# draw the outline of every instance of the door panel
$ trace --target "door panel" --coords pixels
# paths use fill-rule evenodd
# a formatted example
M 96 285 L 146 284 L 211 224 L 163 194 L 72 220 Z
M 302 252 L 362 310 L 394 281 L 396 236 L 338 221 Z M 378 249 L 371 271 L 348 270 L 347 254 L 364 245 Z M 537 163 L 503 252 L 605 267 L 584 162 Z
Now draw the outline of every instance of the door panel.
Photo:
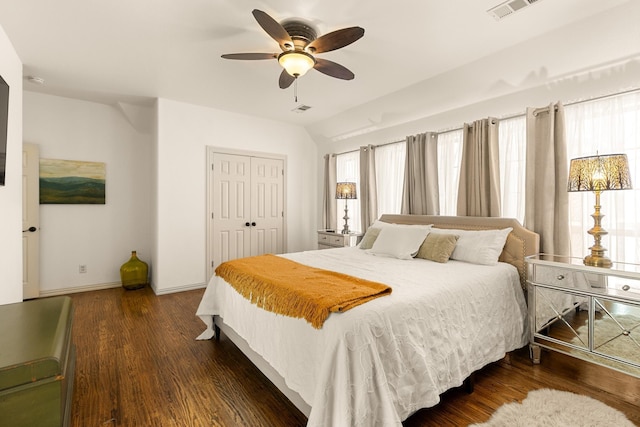
M 251 177 L 252 192 L 251 203 L 251 214 L 252 220 L 256 225 L 251 228 L 251 255 L 257 255 L 268 253 L 282 253 L 283 249 L 284 201 L 284 161 L 280 159 L 272 159 L 255 157 L 251 159 L 252 172 Z
M 212 217 L 212 242 L 210 246 L 213 250 L 213 262 L 215 266 L 225 261 L 249 255 L 247 251 L 250 246 L 250 228 L 244 224 L 250 222 L 249 213 L 250 200 L 249 196 L 250 180 L 250 159 L 244 156 L 214 153 L 213 159 L 211 207 Z

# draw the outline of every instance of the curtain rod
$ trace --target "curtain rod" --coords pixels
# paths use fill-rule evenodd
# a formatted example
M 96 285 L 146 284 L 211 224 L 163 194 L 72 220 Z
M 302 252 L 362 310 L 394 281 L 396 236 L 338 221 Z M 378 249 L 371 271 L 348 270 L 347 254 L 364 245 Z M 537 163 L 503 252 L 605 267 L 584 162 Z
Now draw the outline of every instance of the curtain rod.
M 407 140 L 405 139 L 402 140 L 394 141 L 373 145 L 375 148 L 382 147 L 388 145 L 404 142 Z M 332 155 L 334 156 L 351 153 L 360 151 L 358 150 L 360 149 L 353 149 L 355 150 L 351 150 L 338 153 L 333 153 Z
M 640 92 L 640 88 L 633 88 L 635 89 L 630 89 L 616 93 L 603 95 L 587 99 L 575 101 L 564 104 L 566 106 L 571 106 L 594 101 L 600 100 L 632 93 L 636 92 Z M 549 112 L 549 107 L 544 107 L 540 108 L 534 109 L 532 113 L 534 116 L 540 113 L 545 112 Z M 555 105 L 555 112 L 559 108 Z M 517 115 L 512 117 L 519 117 Z
M 564 104 L 564 106 L 571 106 L 580 104 L 609 98 L 637 92 L 640 92 L 640 88 L 634 88 L 619 92 L 598 96 L 592 98 L 574 101 Z M 500 120 L 506 120 L 524 116 L 527 114 L 525 113 L 518 113 L 506 116 L 497 119 Z M 456 131 L 462 130 L 463 126 L 436 132 L 433 132 L 439 135 Z M 532 113 L 535 116 L 542 112 L 549 112 L 549 107 L 535 108 Z M 384 143 L 378 145 L 374 145 L 374 147 L 380 147 L 406 141 L 406 139 Z M 354 149 L 354 150 L 331 154 L 335 156 L 359 151 L 359 149 Z M 557 105 L 553 108 L 557 111 Z

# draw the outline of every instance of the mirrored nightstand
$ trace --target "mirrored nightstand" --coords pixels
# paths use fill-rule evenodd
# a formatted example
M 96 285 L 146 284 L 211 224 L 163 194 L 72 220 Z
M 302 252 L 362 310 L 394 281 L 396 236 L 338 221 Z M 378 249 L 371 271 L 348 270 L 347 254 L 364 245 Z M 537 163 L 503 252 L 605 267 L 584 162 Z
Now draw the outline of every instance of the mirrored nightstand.
M 531 331 L 530 342 L 531 357 L 534 363 L 540 363 L 540 347 L 550 349 L 629 373 L 640 377 L 640 265 L 614 262 L 612 268 L 604 268 L 585 266 L 582 259 L 543 254 L 527 257 L 528 273 L 528 300 Z

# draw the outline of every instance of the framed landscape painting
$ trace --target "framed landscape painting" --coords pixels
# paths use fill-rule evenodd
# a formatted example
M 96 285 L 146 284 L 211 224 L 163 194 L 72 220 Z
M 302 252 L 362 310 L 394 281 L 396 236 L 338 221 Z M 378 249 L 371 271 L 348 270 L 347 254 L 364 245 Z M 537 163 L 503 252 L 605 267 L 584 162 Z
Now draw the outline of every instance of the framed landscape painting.
M 46 159 L 40 159 L 40 170 L 39 174 L 40 190 L 40 204 L 105 204 L 105 191 L 106 169 L 105 163 L 68 160 Z

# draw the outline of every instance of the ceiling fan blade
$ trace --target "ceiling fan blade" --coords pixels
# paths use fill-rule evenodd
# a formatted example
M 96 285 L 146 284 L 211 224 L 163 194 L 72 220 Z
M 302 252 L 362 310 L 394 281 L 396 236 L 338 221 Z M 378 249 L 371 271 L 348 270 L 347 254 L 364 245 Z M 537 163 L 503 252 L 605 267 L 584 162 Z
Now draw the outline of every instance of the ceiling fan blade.
M 345 80 L 350 80 L 354 79 L 355 75 L 350 70 L 343 66 L 337 63 L 324 59 L 319 58 L 315 58 L 316 62 L 314 69 L 329 76 Z
M 258 23 L 279 45 L 283 46 L 286 44 L 293 47 L 293 42 L 290 36 L 283 26 L 266 13 L 257 9 L 255 9 L 251 12 Z
M 331 32 L 324 35 L 311 42 L 306 48 L 313 53 L 319 53 L 326 52 L 338 49 L 348 45 L 360 39 L 364 34 L 364 29 L 360 27 L 350 27 Z
M 242 60 L 256 60 L 273 59 L 277 58 L 278 54 L 266 53 L 237 53 L 233 54 L 224 54 L 220 56 L 225 59 Z
M 220 56 L 225 59 L 240 60 L 260 60 L 271 59 L 275 59 L 279 56 L 277 54 L 269 53 L 237 53 L 233 54 L 224 54 Z
M 281 89 L 285 89 L 289 87 L 295 80 L 295 77 L 291 76 L 286 70 L 283 70 L 279 78 L 279 86 Z

